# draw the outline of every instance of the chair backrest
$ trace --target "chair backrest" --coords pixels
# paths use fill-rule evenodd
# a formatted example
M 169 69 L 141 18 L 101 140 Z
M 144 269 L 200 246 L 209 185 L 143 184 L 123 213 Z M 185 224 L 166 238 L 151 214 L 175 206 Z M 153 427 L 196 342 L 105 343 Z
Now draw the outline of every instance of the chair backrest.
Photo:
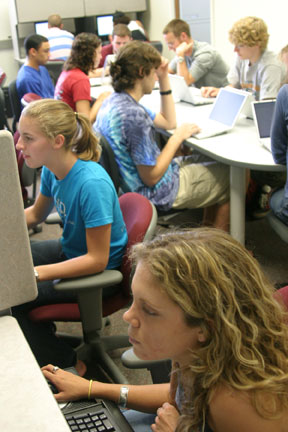
M 150 44 L 157 49 L 160 54 L 162 54 L 163 49 L 163 45 L 161 41 L 156 40 L 154 41 L 149 41 Z
M 104 136 L 100 135 L 98 135 L 100 139 L 100 144 L 102 148 L 102 152 L 101 157 L 99 162 L 107 172 L 111 178 L 112 180 L 117 193 L 119 192 L 120 184 L 120 176 L 119 169 L 117 163 L 115 159 L 114 153 L 110 145 Z
M 50 59 L 45 65 L 53 82 L 54 86 L 55 86 L 60 75 L 63 69 L 63 64 L 64 66 L 65 61 L 58 59 L 56 60 Z
M 129 192 L 119 196 L 119 201 L 128 234 L 128 241 L 126 251 L 122 261 L 121 270 L 123 276 L 123 280 L 122 284 L 124 293 L 128 296 L 130 295 L 131 265 L 129 258 L 129 251 L 134 244 L 141 242 L 144 240 L 148 240 L 154 236 L 157 223 L 157 212 L 153 204 L 145 197 L 137 193 Z
M 14 80 L 10 82 L 9 87 L 9 97 L 13 115 L 13 122 L 12 126 L 13 132 L 15 132 L 17 128 L 17 123 L 19 120 L 21 114 L 22 108 L 21 102 L 18 93 L 16 85 L 16 80 Z
M 0 87 L 2 87 L 3 86 L 7 76 L 6 77 L 6 73 L 1 69 L 3 68 L 0 68 Z
M 25 107 L 31 102 L 42 99 L 42 97 L 34 93 L 28 93 L 24 94 L 21 100 L 21 104 L 24 108 Z
M 4 93 L 1 87 L 0 88 L 0 129 L 6 129 L 11 132 L 8 122 L 6 112 L 5 102 L 5 98 Z

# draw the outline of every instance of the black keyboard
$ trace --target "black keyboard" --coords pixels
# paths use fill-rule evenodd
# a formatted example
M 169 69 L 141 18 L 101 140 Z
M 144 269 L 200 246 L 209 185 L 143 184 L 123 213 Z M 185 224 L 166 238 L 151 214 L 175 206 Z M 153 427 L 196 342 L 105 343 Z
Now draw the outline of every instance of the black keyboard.
M 91 401 L 86 400 L 71 402 L 62 409 L 62 412 L 72 432 L 133 432 L 133 430 L 115 403 L 107 400 L 92 399 Z
M 92 413 L 87 413 L 71 415 L 66 415 L 66 420 L 70 427 L 71 431 L 82 432 L 103 432 L 107 431 L 111 432 L 115 431 L 115 429 L 108 418 L 104 411 L 97 413 L 90 412 Z

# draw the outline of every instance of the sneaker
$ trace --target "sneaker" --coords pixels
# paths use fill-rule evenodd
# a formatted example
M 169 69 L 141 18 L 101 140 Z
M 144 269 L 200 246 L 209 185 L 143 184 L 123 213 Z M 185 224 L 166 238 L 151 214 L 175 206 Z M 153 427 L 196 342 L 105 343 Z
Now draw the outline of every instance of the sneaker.
M 270 210 L 269 200 L 271 195 L 272 189 L 269 185 L 264 185 L 261 190 L 258 199 L 257 203 L 257 207 L 253 210 L 252 214 L 255 219 L 257 219 L 264 218 Z

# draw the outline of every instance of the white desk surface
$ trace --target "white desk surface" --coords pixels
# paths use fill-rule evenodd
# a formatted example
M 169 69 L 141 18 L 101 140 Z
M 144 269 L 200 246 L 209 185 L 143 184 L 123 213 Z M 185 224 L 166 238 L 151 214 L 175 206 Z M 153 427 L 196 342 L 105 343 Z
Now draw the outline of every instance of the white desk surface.
M 200 140 L 192 137 L 185 142 L 193 148 L 219 162 L 221 162 L 230 166 L 230 231 L 231 235 L 243 244 L 245 243 L 245 217 L 246 169 L 251 169 L 265 171 L 286 171 L 286 166 L 275 164 L 271 153 L 258 141 L 256 129 L 254 121 L 245 117 L 241 114 L 235 126 L 235 127 L 227 133 L 212 137 Z M 186 122 L 197 124 L 201 120 L 208 118 L 209 112 L 212 108 L 211 104 L 199 106 L 194 106 L 187 103 L 179 102 L 175 104 L 177 122 L 178 126 Z M 160 96 L 158 90 L 154 90 L 151 94 L 144 96 L 139 102 L 156 112 L 160 112 Z M 103 91 L 107 90 L 107 86 L 91 88 L 91 95 L 96 98 Z M 169 135 L 174 131 L 166 131 Z
M 272 155 L 258 140 L 254 121 L 241 115 L 234 128 L 227 133 L 201 140 L 191 137 L 185 142 L 192 147 L 198 150 L 202 153 L 209 156 L 215 160 L 226 164 L 230 166 L 230 232 L 233 237 L 243 244 L 245 244 L 245 206 L 246 184 L 246 169 L 251 169 L 267 171 L 285 171 L 286 167 L 274 163 Z M 178 126 L 185 122 L 196 123 L 208 117 L 212 105 L 193 106 L 189 104 L 181 102 L 175 104 L 177 122 Z M 153 91 L 151 95 L 145 95 L 139 102 L 159 113 L 160 101 L 159 92 Z
M 38 365 L 15 319 L 9 316 L 0 317 L 0 339 L 1 343 L 0 360 L 0 431 L 5 432 L 69 432 L 70 430 Z
M 253 120 L 240 116 L 234 128 L 227 133 L 201 140 L 191 137 L 186 141 L 194 148 L 211 157 L 216 160 L 230 165 L 259 170 L 282 171 L 287 169 L 281 165 L 278 165 L 274 163 L 271 153 L 258 141 L 257 137 L 256 128 Z M 187 103 L 181 102 L 175 104 L 178 127 L 184 122 L 196 123 L 208 117 L 212 105 L 194 106 Z M 158 112 L 160 108 L 160 99 L 158 91 L 153 91 L 152 95 L 146 95 L 141 99 L 140 103 Z

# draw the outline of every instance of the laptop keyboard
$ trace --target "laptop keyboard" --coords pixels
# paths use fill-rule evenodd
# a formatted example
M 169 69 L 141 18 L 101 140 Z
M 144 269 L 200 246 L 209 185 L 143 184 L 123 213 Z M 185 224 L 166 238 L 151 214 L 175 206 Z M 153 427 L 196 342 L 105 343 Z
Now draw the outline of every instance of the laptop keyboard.
M 71 430 L 77 432 L 103 432 L 107 431 L 111 432 L 115 431 L 115 429 L 109 420 L 107 416 L 104 411 L 103 412 L 93 413 L 86 413 L 70 415 L 65 416 L 67 422 Z

